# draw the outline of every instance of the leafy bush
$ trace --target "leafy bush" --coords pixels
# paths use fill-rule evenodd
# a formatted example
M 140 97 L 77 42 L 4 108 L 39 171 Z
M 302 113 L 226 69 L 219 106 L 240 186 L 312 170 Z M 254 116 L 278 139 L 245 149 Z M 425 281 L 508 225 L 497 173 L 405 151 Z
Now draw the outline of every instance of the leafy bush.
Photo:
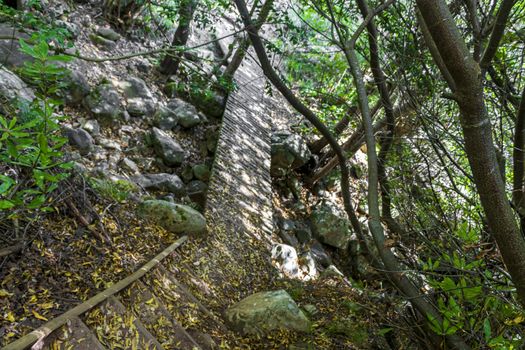
M 49 46 L 43 37 L 38 34 L 32 40 L 37 44 L 31 45 L 20 39 L 21 51 L 33 57 L 34 61 L 25 63 L 18 73 L 31 84 L 37 87 L 36 93 L 37 97 L 32 103 L 21 103 L 5 115 L 0 115 L 0 161 L 2 165 L 0 169 L 0 211 L 9 210 L 10 217 L 24 216 L 30 212 L 39 210 L 46 211 L 50 210 L 51 193 L 57 189 L 60 181 L 65 179 L 68 175 L 64 170 L 71 168 L 71 164 L 64 162 L 61 149 L 68 139 L 61 136 L 59 122 L 65 117 L 55 114 L 62 101 L 52 98 L 60 88 L 63 77 L 67 74 L 67 70 L 56 65 L 57 61 L 68 61 L 70 57 L 59 55 L 51 55 Z

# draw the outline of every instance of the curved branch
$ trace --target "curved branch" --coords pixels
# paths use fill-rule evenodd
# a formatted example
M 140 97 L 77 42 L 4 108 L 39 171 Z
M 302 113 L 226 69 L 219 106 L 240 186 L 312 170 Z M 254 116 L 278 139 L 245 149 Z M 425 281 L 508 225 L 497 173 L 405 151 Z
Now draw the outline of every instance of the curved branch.
M 516 2 L 516 0 L 503 0 L 499 8 L 495 23 L 487 46 L 483 55 L 480 63 L 480 67 L 485 71 L 490 65 L 492 60 L 496 53 L 505 30 L 506 24 L 512 8 Z

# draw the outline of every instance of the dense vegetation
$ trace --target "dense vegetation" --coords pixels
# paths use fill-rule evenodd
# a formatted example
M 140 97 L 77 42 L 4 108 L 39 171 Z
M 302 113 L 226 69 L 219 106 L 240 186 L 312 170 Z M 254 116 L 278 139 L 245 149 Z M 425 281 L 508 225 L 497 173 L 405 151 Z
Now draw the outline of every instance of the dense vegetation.
M 105 0 L 104 15 L 121 32 L 149 36 L 155 27 L 178 27 L 164 47 L 130 56 L 156 56 L 158 73 L 165 78 L 165 89 L 193 101 L 209 101 L 218 92 L 226 94 L 236 88 L 233 76 L 247 54 L 256 55 L 267 78 L 268 93 L 280 92 L 303 119 L 297 129 L 309 143 L 313 158 L 292 175 L 300 178 L 306 192 L 335 185 L 360 246 L 359 250 L 391 290 L 413 307 L 412 330 L 404 331 L 406 337 L 416 333 L 422 347 L 513 349 L 523 345 L 525 293 L 525 19 L 525 1 L 517 0 L 386 0 L 334 0 L 252 1 L 179 0 L 162 2 Z M 20 39 L 20 50 L 33 58 L 16 72 L 37 91 L 33 103 L 21 105 L 1 103 L 0 128 L 0 209 L 4 227 L 20 227 L 21 222 L 36 222 L 47 212 L 54 210 L 58 185 L 67 178 L 71 164 L 65 161 L 62 149 L 67 140 L 59 134 L 60 124 L 66 117 L 56 113 L 62 108 L 65 70 L 61 64 L 74 58 L 92 60 L 70 50 L 68 30 L 37 16 L 15 10 L 5 2 L 0 15 L 37 30 L 30 38 Z M 212 69 L 200 71 L 188 62 L 193 49 L 187 45 L 192 25 L 214 32 L 212 16 L 233 15 L 239 30 L 221 61 L 208 62 Z M 355 159 L 361 148 L 366 154 L 366 165 Z M 351 278 L 367 281 L 366 273 L 357 271 Z M 393 326 L 383 328 L 384 335 L 394 331 Z M 36 1 L 25 6 L 46 6 Z M 126 55 L 106 60 L 126 60 Z

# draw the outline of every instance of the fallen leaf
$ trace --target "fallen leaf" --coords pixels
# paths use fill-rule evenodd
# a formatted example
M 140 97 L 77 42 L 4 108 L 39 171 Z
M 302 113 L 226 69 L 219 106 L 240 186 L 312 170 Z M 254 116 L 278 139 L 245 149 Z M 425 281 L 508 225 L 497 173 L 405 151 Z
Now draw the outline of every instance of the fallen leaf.
M 33 310 L 32 311 L 32 312 L 35 318 L 46 321 L 47 321 L 49 320 L 45 317 L 41 315 L 37 312 Z

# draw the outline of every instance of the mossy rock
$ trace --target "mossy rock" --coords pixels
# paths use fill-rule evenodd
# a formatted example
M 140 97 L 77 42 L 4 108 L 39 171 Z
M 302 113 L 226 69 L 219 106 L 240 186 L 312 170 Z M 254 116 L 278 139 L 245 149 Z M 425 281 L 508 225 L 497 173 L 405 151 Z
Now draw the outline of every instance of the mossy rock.
M 160 226 L 173 233 L 194 234 L 202 234 L 206 232 L 206 219 L 201 213 L 188 206 L 161 200 L 146 200 L 138 207 L 138 215 L 142 218 L 152 222 Z

